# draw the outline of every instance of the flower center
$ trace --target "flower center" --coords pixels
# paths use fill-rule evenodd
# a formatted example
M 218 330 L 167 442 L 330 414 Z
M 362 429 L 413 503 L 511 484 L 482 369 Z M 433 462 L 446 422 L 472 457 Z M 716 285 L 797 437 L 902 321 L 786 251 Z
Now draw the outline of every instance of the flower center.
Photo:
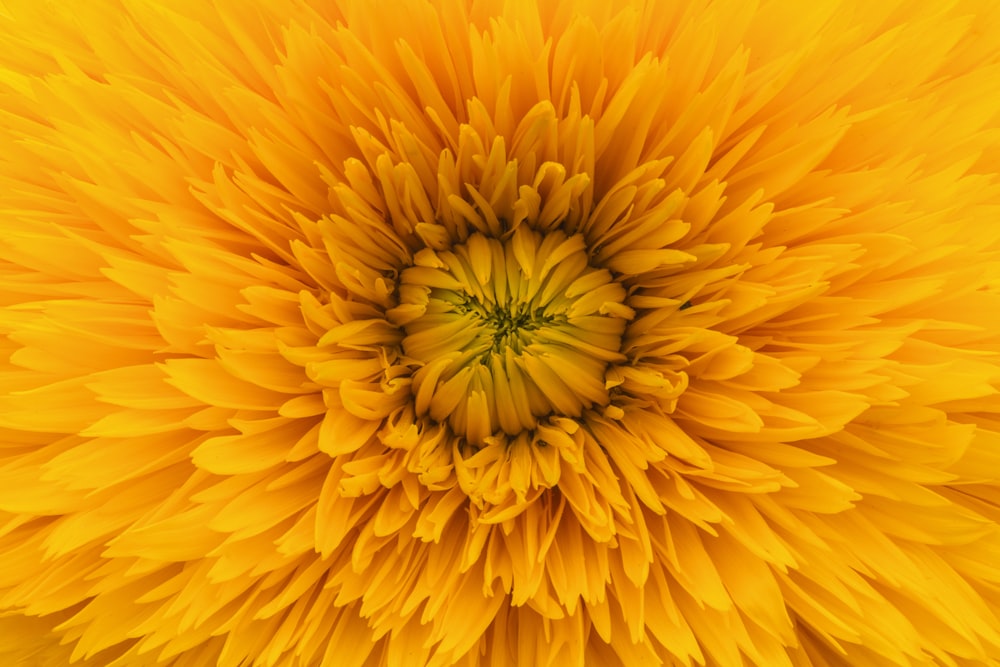
M 510 436 L 535 427 L 539 418 L 552 414 L 576 417 L 592 406 L 609 404 L 605 375 L 609 364 L 625 360 L 619 350 L 623 333 L 634 312 L 623 303 L 627 293 L 607 270 L 590 266 L 584 238 L 556 231 L 543 235 L 522 225 L 503 240 L 473 233 L 464 243 L 442 251 L 425 249 L 416 254 L 413 265 L 402 271 L 399 287 L 399 305 L 388 312 L 389 319 L 404 329 L 403 352 L 416 369 L 412 375 L 416 414 L 449 424 L 453 431 L 475 445 L 501 433 Z
M 485 304 L 472 297 L 467 297 L 458 309 L 459 312 L 470 313 L 485 325 L 487 332 L 492 334 L 492 347 L 479 358 L 484 362 L 490 353 L 501 353 L 509 347 L 520 353 L 524 345 L 529 344 L 530 336 L 526 333 L 537 330 L 547 324 L 558 321 L 556 316 L 547 314 L 540 309 L 532 313 L 522 304 Z

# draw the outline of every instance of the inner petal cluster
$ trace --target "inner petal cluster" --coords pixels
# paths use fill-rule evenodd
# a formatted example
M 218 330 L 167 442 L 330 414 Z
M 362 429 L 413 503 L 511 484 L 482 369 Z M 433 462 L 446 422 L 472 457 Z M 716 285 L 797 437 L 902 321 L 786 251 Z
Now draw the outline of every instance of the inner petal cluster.
M 447 250 L 425 249 L 415 254 L 413 264 L 402 272 L 398 289 L 399 305 L 388 312 L 388 319 L 405 331 L 401 350 L 416 368 L 412 376 L 415 413 L 449 425 L 452 431 L 474 445 L 502 432 L 510 437 L 534 428 L 540 418 L 550 415 L 578 417 L 591 406 L 609 404 L 606 374 L 609 365 L 625 359 L 620 350 L 622 336 L 634 312 L 625 304 L 627 292 L 607 269 L 590 266 L 584 237 L 553 231 L 543 234 L 523 224 L 500 239 L 476 233 Z

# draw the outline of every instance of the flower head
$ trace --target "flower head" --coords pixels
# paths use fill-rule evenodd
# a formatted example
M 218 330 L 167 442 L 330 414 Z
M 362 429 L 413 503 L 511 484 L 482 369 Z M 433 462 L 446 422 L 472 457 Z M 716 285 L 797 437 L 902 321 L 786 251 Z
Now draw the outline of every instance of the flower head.
M 1000 109 L 1000 11 L 986 0 L 652 2 L 403 0 L 392 2 L 104 0 L 70 6 L 23 0 L 0 0 L 0 318 L 0 660 L 3 664 L 408 666 L 633 665 L 976 665 L 1000 656 Z

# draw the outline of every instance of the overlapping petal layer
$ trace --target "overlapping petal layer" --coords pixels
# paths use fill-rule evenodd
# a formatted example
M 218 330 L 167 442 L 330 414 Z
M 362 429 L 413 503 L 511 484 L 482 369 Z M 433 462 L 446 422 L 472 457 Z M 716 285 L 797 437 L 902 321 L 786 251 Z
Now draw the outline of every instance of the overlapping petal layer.
M 720 2 L 369 2 L 108 0 L 80 5 L 0 0 L 0 375 L 0 662 L 16 665 L 761 665 L 983 665 L 1000 655 L 1000 13 L 991 2 L 724 0 Z

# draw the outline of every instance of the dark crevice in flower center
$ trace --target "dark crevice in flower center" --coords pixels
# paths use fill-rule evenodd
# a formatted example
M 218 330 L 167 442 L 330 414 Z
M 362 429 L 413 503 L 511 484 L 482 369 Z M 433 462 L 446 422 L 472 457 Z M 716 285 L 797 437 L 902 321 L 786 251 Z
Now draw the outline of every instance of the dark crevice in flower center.
M 532 341 L 529 333 L 550 325 L 557 325 L 566 321 L 565 316 L 548 314 L 541 308 L 532 309 L 522 304 L 486 305 L 466 294 L 457 311 L 471 315 L 487 327 L 492 338 L 491 352 L 502 353 L 509 347 L 516 353 L 521 353 L 522 349 Z M 483 354 L 478 359 L 485 363 L 488 359 L 490 354 Z

